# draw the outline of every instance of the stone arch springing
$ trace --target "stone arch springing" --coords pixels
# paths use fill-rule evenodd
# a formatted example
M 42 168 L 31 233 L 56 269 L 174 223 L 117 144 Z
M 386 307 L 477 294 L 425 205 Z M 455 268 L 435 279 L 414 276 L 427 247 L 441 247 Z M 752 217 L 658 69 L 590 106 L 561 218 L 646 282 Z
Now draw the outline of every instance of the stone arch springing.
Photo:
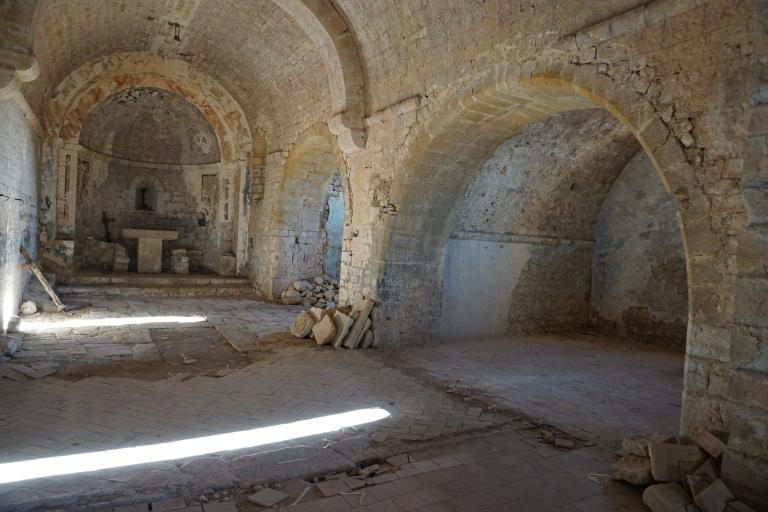
M 325 258 L 327 251 L 327 236 L 324 223 L 328 220 L 328 200 L 333 186 L 334 176 L 338 176 L 344 204 L 344 231 L 349 224 L 349 204 L 346 166 L 336 139 L 325 125 L 315 125 L 303 133 L 293 145 L 285 162 L 279 184 L 278 194 L 272 210 L 271 220 L 272 224 L 270 247 L 273 254 L 269 289 L 273 297 L 278 295 L 295 279 L 312 277 L 323 273 Z M 344 249 L 342 241 L 340 264 L 342 275 L 344 264 Z
M 304 31 L 317 47 L 323 57 L 328 76 L 332 107 L 331 115 L 328 125 L 332 133 L 338 137 L 339 145 L 345 153 L 354 153 L 365 148 L 366 131 L 363 120 L 365 115 L 365 80 L 364 71 L 355 39 L 344 17 L 330 0 L 274 0 Z

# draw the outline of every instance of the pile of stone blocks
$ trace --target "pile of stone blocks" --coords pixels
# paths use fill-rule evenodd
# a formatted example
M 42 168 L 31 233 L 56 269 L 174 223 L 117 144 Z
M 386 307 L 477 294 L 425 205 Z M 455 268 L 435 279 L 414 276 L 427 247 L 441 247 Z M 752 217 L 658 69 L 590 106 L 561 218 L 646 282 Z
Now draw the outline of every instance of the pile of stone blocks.
M 622 444 L 621 457 L 613 466 L 614 478 L 639 486 L 647 486 L 643 493 L 643 501 L 652 512 L 755 512 L 753 508 L 736 498 L 720 478 L 720 459 L 727 444 L 722 437 L 701 429 L 690 439 L 678 440 L 671 436 L 657 433 L 641 434 L 625 438 Z
M 339 281 L 326 276 L 317 276 L 310 281 L 304 280 L 295 281 L 282 293 L 281 298 L 283 304 L 296 305 L 302 304 L 307 305 L 316 306 L 320 308 L 335 308 L 338 303 L 339 295 Z
M 336 348 L 365 349 L 377 346 L 373 331 L 370 326 L 372 322 L 370 317 L 375 301 L 364 299 L 352 305 L 339 308 L 325 308 L 313 307 L 308 311 L 303 311 L 299 313 L 290 330 L 292 335 L 298 338 L 313 338 L 318 345 L 322 346 L 327 345 Z

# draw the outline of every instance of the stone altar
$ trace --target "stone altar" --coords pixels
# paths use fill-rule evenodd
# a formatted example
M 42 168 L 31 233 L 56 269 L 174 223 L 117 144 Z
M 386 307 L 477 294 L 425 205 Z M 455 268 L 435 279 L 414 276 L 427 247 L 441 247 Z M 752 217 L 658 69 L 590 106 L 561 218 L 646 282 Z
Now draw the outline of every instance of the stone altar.
M 137 229 L 123 229 L 123 236 L 127 238 L 138 238 L 137 262 L 137 269 L 139 273 L 161 273 L 162 267 L 162 244 L 163 240 L 176 240 L 178 236 L 177 231 L 163 230 Z

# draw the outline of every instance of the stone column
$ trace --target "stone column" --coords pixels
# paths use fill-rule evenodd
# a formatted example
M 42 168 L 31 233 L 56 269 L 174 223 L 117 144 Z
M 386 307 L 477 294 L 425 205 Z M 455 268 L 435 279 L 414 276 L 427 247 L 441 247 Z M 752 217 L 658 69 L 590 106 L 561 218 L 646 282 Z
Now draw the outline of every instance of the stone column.
M 78 157 L 81 145 L 73 143 L 63 143 L 57 150 L 57 196 L 56 205 L 57 209 L 56 222 L 57 239 L 74 239 L 76 224 Z

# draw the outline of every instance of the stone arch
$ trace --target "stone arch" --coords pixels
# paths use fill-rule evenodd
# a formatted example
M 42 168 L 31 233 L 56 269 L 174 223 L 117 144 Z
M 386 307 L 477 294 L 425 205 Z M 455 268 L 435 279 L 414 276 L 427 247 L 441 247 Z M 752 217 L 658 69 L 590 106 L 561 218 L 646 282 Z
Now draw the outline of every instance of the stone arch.
M 706 253 L 705 245 L 712 236 L 702 191 L 696 189 L 692 166 L 687 162 L 681 145 L 645 100 L 590 66 L 558 65 L 542 69 L 531 68 L 499 76 L 467 91 L 456 100 L 451 100 L 435 112 L 410 143 L 403 164 L 403 178 L 394 184 L 389 200 L 397 210 L 387 223 L 387 229 L 374 253 L 380 254 L 383 270 L 378 282 L 378 295 L 382 306 L 377 314 L 377 337 L 385 343 L 406 342 L 434 337 L 438 327 L 442 281 L 442 254 L 461 198 L 477 171 L 498 146 L 529 124 L 561 112 L 591 108 L 603 108 L 617 118 L 638 140 L 659 174 L 665 186 L 680 203 L 680 225 L 685 247 L 690 293 L 689 318 L 709 323 L 712 309 L 724 312 L 727 308 L 718 294 L 704 283 L 699 287 L 696 258 Z M 702 233 L 701 228 L 710 230 L 709 234 Z
M 338 137 L 338 144 L 345 153 L 353 153 L 364 149 L 366 136 L 363 120 L 365 113 L 365 84 L 364 71 L 354 37 L 345 19 L 330 0 L 274 0 L 304 31 L 317 47 L 323 57 L 328 76 L 332 107 L 331 117 L 328 123 L 331 132 Z
M 77 140 L 86 117 L 91 110 L 103 100 L 125 90 L 138 87 L 155 88 L 175 93 L 195 106 L 205 117 L 216 133 L 223 162 L 249 161 L 252 150 L 251 131 L 243 111 L 231 95 L 211 78 L 192 69 L 187 62 L 166 60 L 156 55 L 140 53 L 128 53 L 107 56 L 88 63 L 75 70 L 57 86 L 46 105 L 43 124 L 49 134 L 68 140 Z
M 347 166 L 335 137 L 325 124 L 316 124 L 304 131 L 293 144 L 288 153 L 279 182 L 278 194 L 272 210 L 271 220 L 272 224 L 270 247 L 273 256 L 272 260 L 270 291 L 275 298 L 296 278 L 305 278 L 322 273 L 323 256 L 317 249 L 324 246 L 320 242 L 321 217 L 327 198 L 329 185 L 335 171 L 340 174 L 344 207 L 344 232 L 351 223 Z M 344 264 L 344 249 L 342 245 L 342 275 Z

